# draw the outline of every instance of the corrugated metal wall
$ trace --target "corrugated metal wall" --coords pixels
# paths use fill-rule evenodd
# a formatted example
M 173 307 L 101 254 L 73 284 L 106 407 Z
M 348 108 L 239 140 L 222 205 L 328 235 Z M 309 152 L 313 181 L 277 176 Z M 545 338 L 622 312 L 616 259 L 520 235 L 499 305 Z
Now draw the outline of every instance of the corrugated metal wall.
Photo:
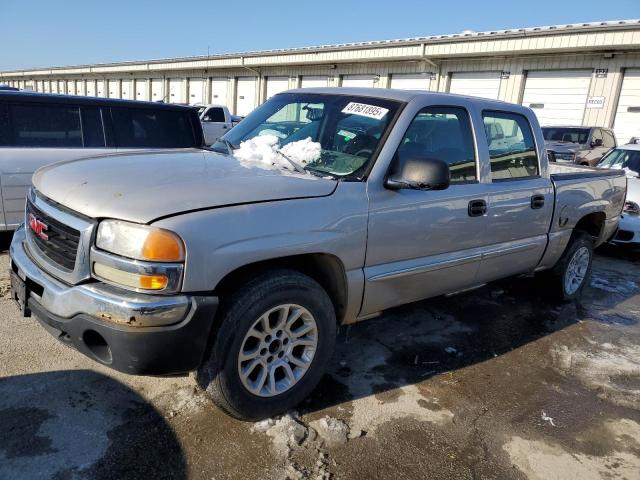
M 497 99 L 515 103 L 522 103 L 528 72 L 551 70 L 587 70 L 592 73 L 587 98 L 603 97 L 602 106 L 584 109 L 583 125 L 613 127 L 625 69 L 640 69 L 640 27 L 618 31 L 578 31 L 569 29 L 540 35 L 502 35 L 506 38 L 472 38 L 432 37 L 420 43 L 407 44 L 386 42 L 347 46 L 323 47 L 315 51 L 296 50 L 168 61 L 95 66 L 7 73 L 0 73 L 0 82 L 37 91 L 105 96 L 125 96 L 132 98 L 183 102 L 193 98 L 208 103 L 226 103 L 234 113 L 240 100 L 242 109 L 248 108 L 243 95 L 238 93 L 239 81 L 246 92 L 246 82 L 253 77 L 255 84 L 255 103 L 262 103 L 268 96 L 268 78 L 288 79 L 288 88 L 296 88 L 306 84 L 336 86 L 357 76 L 369 75 L 375 88 L 391 88 L 393 75 L 422 74 L 429 89 L 442 92 L 450 91 L 452 78 L 473 72 L 495 72 L 501 76 Z

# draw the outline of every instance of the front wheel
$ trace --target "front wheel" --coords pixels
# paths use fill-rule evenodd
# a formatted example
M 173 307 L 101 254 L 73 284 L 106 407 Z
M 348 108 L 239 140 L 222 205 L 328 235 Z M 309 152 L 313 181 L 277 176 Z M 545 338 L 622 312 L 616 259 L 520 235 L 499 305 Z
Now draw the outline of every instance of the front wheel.
M 584 287 L 588 284 L 591 274 L 593 255 L 593 240 L 591 236 L 585 232 L 581 231 L 575 231 L 564 253 L 556 265 L 551 271 L 554 281 L 554 288 L 562 300 L 569 301 L 579 298 L 582 294 Z
M 299 403 L 308 396 L 321 378 L 332 355 L 336 336 L 336 322 L 333 304 L 322 287 L 312 279 L 296 271 L 278 270 L 262 274 L 250 281 L 238 291 L 232 294 L 221 311 L 221 323 L 208 358 L 197 372 L 197 380 L 218 406 L 236 418 L 251 420 L 266 418 L 285 412 Z

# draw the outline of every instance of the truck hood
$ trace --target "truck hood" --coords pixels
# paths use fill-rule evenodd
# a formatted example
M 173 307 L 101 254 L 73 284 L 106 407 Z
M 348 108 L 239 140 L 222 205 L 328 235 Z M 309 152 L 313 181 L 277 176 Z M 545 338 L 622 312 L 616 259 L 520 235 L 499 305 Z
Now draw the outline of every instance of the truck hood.
M 142 223 L 148 223 L 156 219 L 188 211 L 233 205 L 291 199 L 325 196 L 332 194 L 337 185 L 337 181 L 293 172 L 259 163 L 242 161 L 230 156 L 195 149 L 145 152 L 97 156 L 67 161 L 43 167 L 34 174 L 33 185 L 40 194 L 72 210 L 93 218 L 113 218 Z

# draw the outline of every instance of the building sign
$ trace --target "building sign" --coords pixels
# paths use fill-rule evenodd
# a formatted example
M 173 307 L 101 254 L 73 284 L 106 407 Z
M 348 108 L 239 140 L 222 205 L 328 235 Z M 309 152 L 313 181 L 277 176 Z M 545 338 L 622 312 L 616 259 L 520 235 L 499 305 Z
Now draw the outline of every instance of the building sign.
M 595 70 L 595 74 L 596 78 L 606 78 L 608 73 L 608 69 L 604 68 L 600 68 L 602 69 L 597 69 Z
M 510 71 L 502 71 L 501 74 L 501 79 L 508 79 L 510 76 Z
M 587 108 L 596 109 L 602 109 L 604 105 L 605 101 L 605 97 L 603 96 L 591 96 L 593 97 L 588 97 L 587 102 Z

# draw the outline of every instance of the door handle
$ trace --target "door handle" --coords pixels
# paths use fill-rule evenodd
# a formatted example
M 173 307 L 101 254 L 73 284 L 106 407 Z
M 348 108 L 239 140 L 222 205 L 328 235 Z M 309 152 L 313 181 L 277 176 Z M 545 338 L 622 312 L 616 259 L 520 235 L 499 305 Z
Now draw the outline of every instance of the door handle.
M 468 215 L 471 217 L 477 217 L 485 215 L 487 211 L 487 205 L 485 200 L 471 200 L 468 205 Z
M 543 208 L 545 201 L 545 199 L 543 195 L 535 195 L 531 197 L 531 202 L 530 204 L 532 209 L 539 209 Z

